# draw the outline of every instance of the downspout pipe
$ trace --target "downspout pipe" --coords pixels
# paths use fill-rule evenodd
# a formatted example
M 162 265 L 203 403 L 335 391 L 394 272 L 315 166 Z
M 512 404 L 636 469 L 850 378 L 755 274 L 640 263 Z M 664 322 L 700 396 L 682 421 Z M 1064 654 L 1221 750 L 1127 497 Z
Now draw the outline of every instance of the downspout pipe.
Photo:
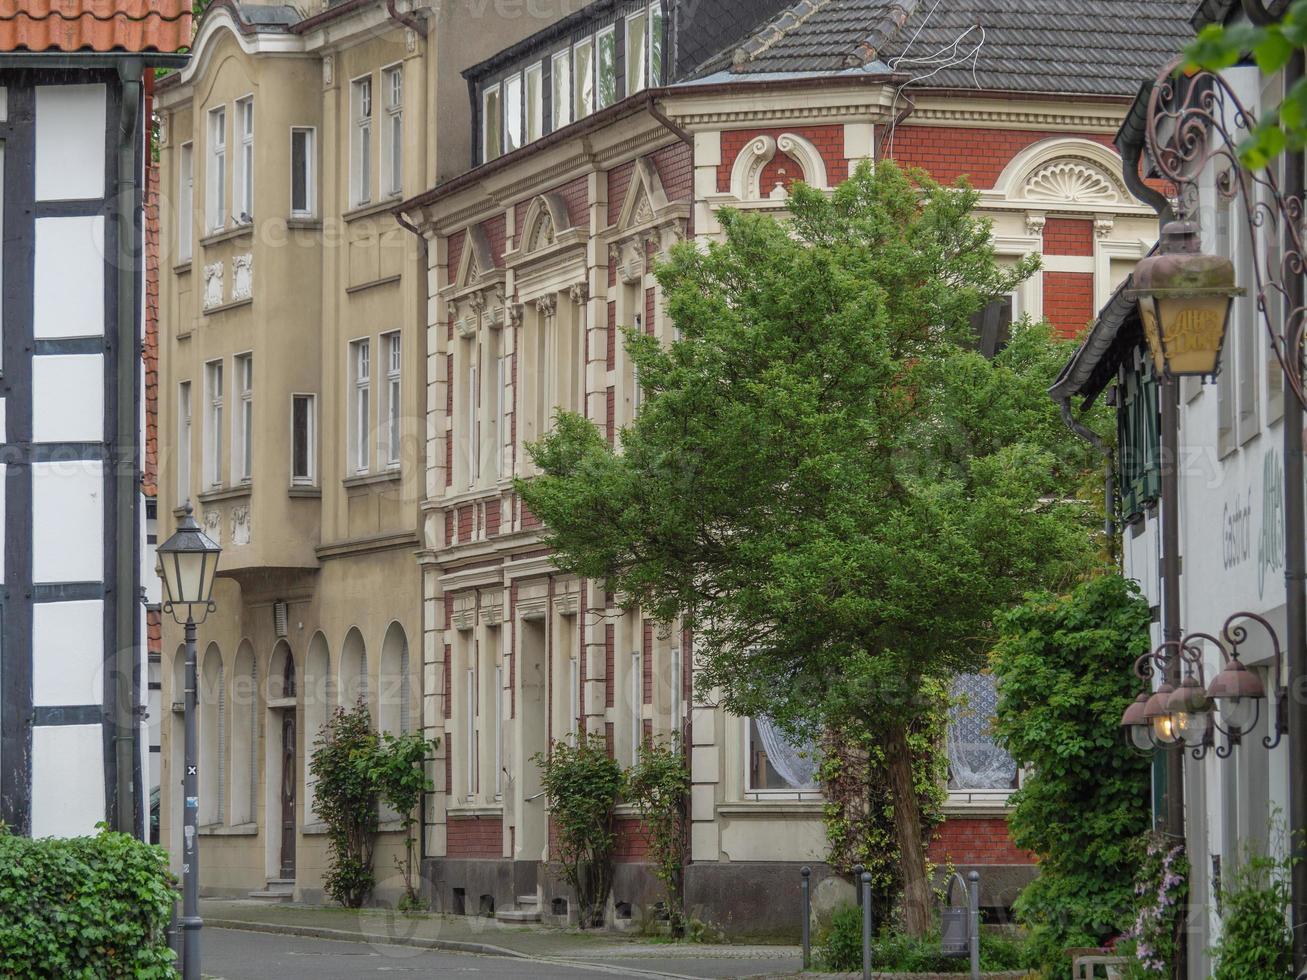
M 397 8 L 396 0 L 387 0 L 386 5 L 387 14 L 392 20 L 413 31 L 420 37 L 426 39 L 428 32 L 426 19 L 411 12 L 400 12 Z
M 139 292 L 141 274 L 139 256 L 143 138 L 141 114 L 144 60 L 130 57 L 118 62 L 121 98 L 114 211 L 117 244 L 116 361 L 116 430 L 112 448 L 115 495 L 115 585 L 112 600 L 115 611 L 115 654 L 107 695 L 112 713 L 115 778 L 111 823 L 115 830 L 140 837 L 144 830 L 140 783 L 141 646 L 140 529 L 140 319 Z

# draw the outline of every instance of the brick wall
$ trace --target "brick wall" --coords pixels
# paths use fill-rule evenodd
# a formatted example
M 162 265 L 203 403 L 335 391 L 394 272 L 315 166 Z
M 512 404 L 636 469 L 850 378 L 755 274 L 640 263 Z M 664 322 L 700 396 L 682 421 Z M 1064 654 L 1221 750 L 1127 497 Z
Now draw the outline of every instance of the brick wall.
M 503 254 L 505 249 L 506 229 L 506 218 L 502 213 L 483 222 L 481 226 L 486 235 L 489 249 L 496 268 L 502 268 L 504 264 Z
M 499 535 L 501 523 L 501 503 L 500 498 L 496 497 L 487 501 L 485 505 L 485 515 L 486 537 L 494 537 Z M 498 446 L 495 451 L 500 451 Z
M 1112 137 L 1101 134 L 1072 134 L 1030 130 L 1007 130 L 966 127 L 902 126 L 896 129 L 889 155 L 902 165 L 924 168 L 939 182 L 950 183 L 965 174 L 978 189 L 992 188 L 1006 164 L 1020 151 L 1035 143 L 1050 137 L 1082 136 L 1110 147 Z
M 693 155 L 689 145 L 679 141 L 655 152 L 652 157 L 666 196 L 669 202 L 688 201 L 693 194 Z
M 1055 218 L 1046 219 L 1043 238 L 1043 253 L 1051 255 L 1093 256 L 1093 223 L 1087 219 Z
M 844 154 L 844 131 L 842 125 L 828 125 L 796 128 L 736 130 L 723 132 L 721 136 L 721 162 L 718 169 L 718 191 L 729 192 L 731 172 L 740 152 L 749 141 L 760 135 L 768 135 L 776 138 L 788 132 L 801 136 L 813 144 L 821 155 L 825 163 L 829 183 L 834 187 L 848 178 L 848 166 Z M 764 179 L 762 189 L 764 196 L 768 193 L 771 185 Z
M 449 236 L 447 248 L 448 268 L 448 278 L 451 283 L 457 278 L 466 236 L 466 231 L 459 231 Z
M 1060 336 L 1075 337 L 1081 334 L 1094 315 L 1093 300 L 1093 273 L 1054 272 L 1046 271 L 1043 275 L 1043 302 L 1044 316 Z
M 630 185 L 634 173 L 635 163 L 632 161 L 608 171 L 608 224 L 611 226 L 616 224 L 620 216 Z
M 642 863 L 648 861 L 649 848 L 648 835 L 642 821 L 637 817 L 619 817 L 614 822 L 615 837 L 614 860 L 619 863 Z M 557 825 L 551 816 L 549 823 L 548 832 L 550 856 L 555 859 L 559 853 Z
M 472 505 L 467 505 L 462 507 L 458 508 L 458 537 L 460 542 L 466 542 L 471 540 L 473 536 L 474 526 L 473 527 L 474 509 Z
M 1003 817 L 972 818 L 968 817 L 953 817 L 945 820 L 937 829 L 929 850 L 929 859 L 936 864 L 952 863 L 960 866 L 1013 865 L 1031 865 L 1036 863 L 1035 856 L 1016 847 L 1011 842 L 1006 821 Z
M 472 858 L 501 858 L 503 854 L 503 837 L 502 818 L 450 818 L 447 823 L 447 847 L 446 852 L 449 857 Z

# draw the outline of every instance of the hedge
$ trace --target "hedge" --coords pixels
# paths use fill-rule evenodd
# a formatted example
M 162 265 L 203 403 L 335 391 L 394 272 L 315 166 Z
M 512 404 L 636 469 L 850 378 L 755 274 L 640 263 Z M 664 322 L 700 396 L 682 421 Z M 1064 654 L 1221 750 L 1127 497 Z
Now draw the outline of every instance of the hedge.
M 175 897 L 166 851 L 124 834 L 105 831 L 94 837 L 30 839 L 9 834 L 0 823 L 0 978 L 60 978 L 64 980 L 95 980 L 130 977 L 139 980 L 158 980 L 177 977 L 166 933 Z

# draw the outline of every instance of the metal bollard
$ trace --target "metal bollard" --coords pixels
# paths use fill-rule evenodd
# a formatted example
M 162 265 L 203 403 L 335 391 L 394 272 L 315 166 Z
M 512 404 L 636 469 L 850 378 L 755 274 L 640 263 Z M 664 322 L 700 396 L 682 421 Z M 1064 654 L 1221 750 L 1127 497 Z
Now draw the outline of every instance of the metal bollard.
M 968 874 L 969 888 L 968 886 L 970 911 L 969 920 L 969 943 L 971 976 L 972 980 L 980 980 L 980 924 L 979 883 L 980 877 L 977 871 L 973 870 Z
M 865 869 L 864 865 L 858 864 L 852 868 L 854 877 L 856 898 L 857 906 L 861 909 L 863 905 L 863 897 L 860 883 Z
M 864 980 L 870 980 L 871 974 L 871 947 L 873 924 L 871 893 L 871 874 L 864 870 L 861 875 L 861 886 L 859 891 L 862 908 L 862 944 L 862 954 L 863 976 Z
M 808 970 L 811 964 L 810 929 L 811 917 L 811 905 L 810 884 L 811 868 L 805 865 L 801 870 L 802 916 L 802 955 L 803 969 Z

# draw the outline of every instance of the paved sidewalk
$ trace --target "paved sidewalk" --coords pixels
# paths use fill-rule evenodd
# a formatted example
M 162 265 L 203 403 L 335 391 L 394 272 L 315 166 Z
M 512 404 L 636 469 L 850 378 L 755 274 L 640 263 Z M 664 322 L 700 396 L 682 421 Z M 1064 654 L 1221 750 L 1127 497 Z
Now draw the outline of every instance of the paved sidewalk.
M 383 909 L 346 910 L 341 908 L 262 903 L 254 900 L 205 900 L 201 901 L 201 914 L 207 926 L 298 936 L 507 956 L 597 968 L 632 976 L 647 975 L 670 977 L 727 978 L 787 975 L 800 970 L 800 950 L 792 946 L 747 946 L 656 943 L 645 938 L 508 924 L 481 917 L 432 915 L 410 916 Z

